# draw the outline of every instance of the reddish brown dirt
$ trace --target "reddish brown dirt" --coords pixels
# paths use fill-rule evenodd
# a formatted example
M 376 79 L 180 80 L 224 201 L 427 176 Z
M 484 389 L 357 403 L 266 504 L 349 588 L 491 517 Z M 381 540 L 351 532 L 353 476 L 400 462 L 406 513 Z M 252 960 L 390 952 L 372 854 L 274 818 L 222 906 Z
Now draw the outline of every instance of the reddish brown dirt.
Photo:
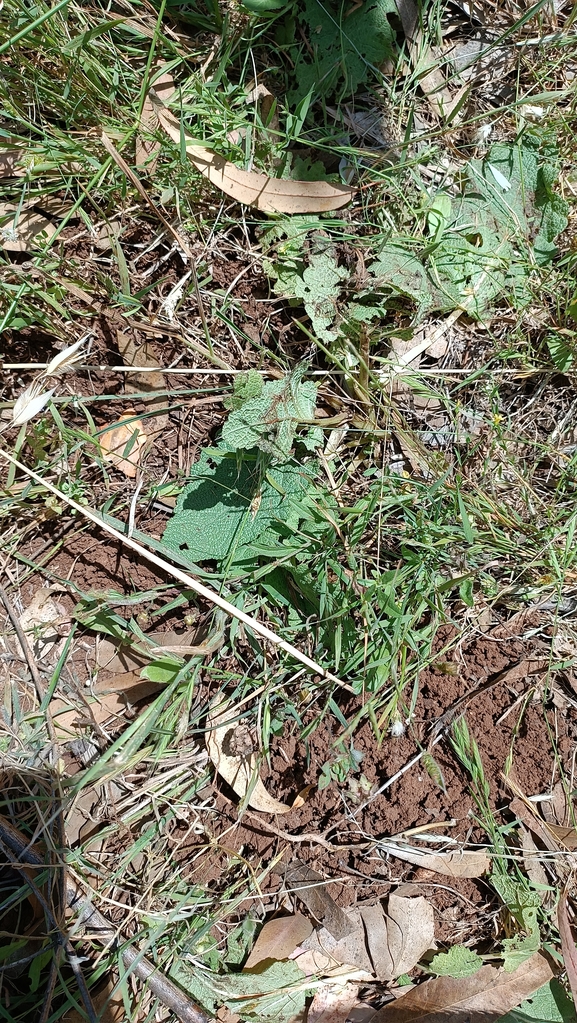
M 332 783 L 321 792 L 317 788 L 323 765 L 331 760 L 339 731 L 333 718 L 324 718 L 305 744 L 292 721 L 270 748 L 270 767 L 261 771 L 270 794 L 291 804 L 299 792 L 311 785 L 305 804 L 281 817 L 247 813 L 239 823 L 236 797 L 219 778 L 214 784 L 215 810 L 206 819 L 207 837 L 193 839 L 176 825 L 173 834 L 175 854 L 187 879 L 219 889 L 235 856 L 261 870 L 281 858 L 260 884 L 265 898 L 283 890 L 283 865 L 295 856 L 331 880 L 330 893 L 344 907 L 385 895 L 393 886 L 413 881 L 437 909 L 437 938 L 448 943 L 490 937 L 495 906 L 484 880 L 450 879 L 363 847 L 366 840 L 390 836 L 418 827 L 437 824 L 439 832 L 474 845 L 488 840 L 475 818 L 477 810 L 470 788 L 471 780 L 446 738 L 430 748 L 445 788 L 418 762 L 361 810 L 350 781 Z M 549 792 L 554 774 L 553 734 L 559 756 L 568 773 L 577 730 L 577 712 L 568 703 L 563 714 L 555 710 L 545 672 L 510 671 L 504 680 L 498 681 L 507 670 L 545 657 L 550 641 L 542 628 L 539 638 L 521 638 L 538 630 L 539 620 L 516 615 L 507 623 L 497 623 L 489 632 L 459 641 L 455 629 L 445 625 L 436 636 L 432 664 L 420 675 L 418 700 L 406 733 L 398 739 L 386 733 L 378 741 L 367 719 L 357 729 L 351 741 L 362 757 L 361 769 L 374 790 L 400 771 L 429 741 L 433 724 L 464 694 L 472 694 L 465 709 L 470 732 L 477 742 L 490 790 L 489 802 L 499 826 L 513 820 L 508 807 L 512 797 L 502 776 L 511 749 L 514 775 L 526 796 Z M 114 589 L 126 593 L 152 589 L 165 579 L 112 542 L 103 543 L 97 533 L 71 531 L 62 550 L 56 552 L 46 568 L 48 582 L 67 578 L 85 592 Z M 183 624 L 183 608 L 163 618 L 153 616 L 177 591 L 168 590 L 145 606 L 153 615 L 150 630 L 173 628 Z M 345 717 L 350 721 L 362 705 L 360 700 L 342 692 L 335 696 Z M 26 606 L 42 581 L 37 573 L 22 581 L 19 597 Z M 147 521 L 147 531 L 161 533 L 164 519 L 160 516 Z M 198 700 L 205 702 L 214 686 L 208 674 Z M 25 552 L 33 560 L 41 542 L 37 536 Z M 316 705 L 303 715 L 305 725 L 319 714 Z M 59 524 L 52 522 L 43 527 L 47 538 Z M 115 612 L 128 617 L 132 609 L 118 607 Z M 487 681 L 496 683 L 485 692 L 481 688 Z

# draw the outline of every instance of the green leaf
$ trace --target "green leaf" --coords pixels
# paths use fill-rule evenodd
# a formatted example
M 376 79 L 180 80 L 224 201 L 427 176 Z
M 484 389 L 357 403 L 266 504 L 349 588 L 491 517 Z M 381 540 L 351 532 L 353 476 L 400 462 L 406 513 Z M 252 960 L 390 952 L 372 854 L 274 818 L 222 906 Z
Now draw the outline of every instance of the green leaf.
M 504 967 L 507 972 L 512 972 L 540 948 L 541 941 L 537 915 L 542 902 L 539 893 L 530 887 L 529 882 L 516 880 L 509 875 L 493 874 L 490 879 L 493 886 L 512 915 L 524 932 L 502 940 L 504 956 Z
M 272 12 L 276 12 L 287 6 L 286 0 L 242 0 L 242 6 L 252 13 L 259 15 L 265 15 Z
M 230 410 L 235 410 L 240 408 L 248 401 L 254 398 L 258 398 L 262 394 L 264 382 L 262 376 L 255 369 L 251 369 L 245 372 L 239 374 L 234 378 L 233 394 L 222 402 L 224 407 Z
M 223 428 L 222 438 L 225 445 L 233 451 L 246 450 L 257 448 L 273 456 L 275 460 L 287 461 L 300 423 L 313 420 L 316 403 L 317 388 L 313 382 L 299 379 L 307 368 L 305 363 L 297 372 L 281 380 L 270 381 L 265 384 L 259 396 L 247 399 L 231 413 Z
M 540 1023 L 575 1023 L 576 1016 L 574 1004 L 558 980 L 553 979 L 539 989 L 528 999 L 499 1019 L 496 1023 L 526 1023 L 530 1020 L 536 1020 Z
M 303 1014 L 305 1006 L 304 974 L 293 961 L 277 961 L 263 971 L 219 975 L 190 966 L 182 957 L 177 957 L 171 971 L 171 976 L 211 1013 L 215 1013 L 221 1003 L 250 1023 L 284 1023 Z
M 308 51 L 302 50 L 295 67 L 294 80 L 299 84 L 287 95 L 292 108 L 306 95 L 314 89 L 314 97 L 335 95 L 338 100 L 355 95 L 360 85 L 393 54 L 394 34 L 387 16 L 398 16 L 394 0 L 366 0 L 359 10 L 346 4 L 326 5 L 313 0 L 305 0 L 303 16 L 305 33 L 310 43 Z
M 574 355 L 574 345 L 569 344 L 569 336 L 574 343 L 574 337 L 572 332 L 565 332 L 550 333 L 546 337 L 546 343 L 553 362 L 556 368 L 561 372 L 565 372 L 572 366 Z
M 461 978 L 473 975 L 483 966 L 483 959 L 475 952 L 463 946 L 452 946 L 446 953 L 440 953 L 434 956 L 430 964 L 430 971 L 439 976 L 448 976 L 456 978 Z
M 174 680 L 182 668 L 183 662 L 182 658 L 172 657 L 168 656 L 154 661 L 142 668 L 140 673 L 142 678 L 144 678 L 155 683 L 168 684 Z
M 179 497 L 175 511 L 165 530 L 163 541 L 169 547 L 178 551 L 186 550 L 194 562 L 210 559 L 221 561 L 232 556 L 236 562 L 254 558 L 250 544 L 264 535 L 274 522 L 278 521 L 290 527 L 298 524 L 298 515 L 292 511 L 292 499 L 303 495 L 312 484 L 312 469 L 307 466 L 291 465 L 271 466 L 263 477 L 256 455 L 245 456 L 240 462 L 234 453 L 218 448 L 203 451 L 200 460 L 191 468 L 190 481 Z

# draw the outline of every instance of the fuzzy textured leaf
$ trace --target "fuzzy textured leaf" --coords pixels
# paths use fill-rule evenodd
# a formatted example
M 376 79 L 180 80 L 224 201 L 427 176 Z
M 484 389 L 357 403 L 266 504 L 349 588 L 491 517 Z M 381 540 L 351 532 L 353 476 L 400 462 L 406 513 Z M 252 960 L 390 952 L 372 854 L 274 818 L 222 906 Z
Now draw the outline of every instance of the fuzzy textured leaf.
M 310 46 L 298 59 L 294 74 L 298 86 L 288 94 L 290 106 L 294 107 L 312 91 L 313 95 L 326 97 L 335 94 L 339 99 L 354 95 L 376 66 L 380 67 L 393 53 L 394 34 L 388 19 L 389 15 L 398 16 L 394 0 L 367 0 L 360 9 L 343 6 L 328 7 L 313 0 L 305 0 L 304 19 Z
M 288 1023 L 303 1013 L 305 1004 L 304 974 L 293 961 L 275 962 L 260 973 L 234 973 L 219 975 L 198 968 L 177 956 L 171 971 L 171 976 L 190 993 L 194 999 L 214 1014 L 222 1003 L 232 1012 L 236 1012 L 241 1019 L 256 1023 Z
M 172 518 L 167 525 L 163 539 L 167 546 L 178 551 L 186 550 L 194 561 L 213 559 L 219 561 L 232 557 L 237 562 L 252 556 L 249 544 L 264 535 L 274 521 L 281 521 L 289 526 L 298 524 L 298 514 L 292 509 L 292 499 L 300 497 L 306 493 L 312 483 L 312 469 L 307 466 L 291 465 L 271 466 L 263 478 L 256 457 L 244 456 L 240 462 L 235 453 L 221 448 L 203 450 L 200 460 L 191 469 L 189 482 L 180 495 Z
M 471 976 L 476 973 L 483 965 L 483 960 L 476 952 L 463 946 L 452 946 L 446 953 L 440 953 L 434 956 L 430 964 L 430 971 L 438 976 L 448 976 L 456 978 Z
M 307 366 L 303 365 L 295 374 L 282 380 L 268 381 L 258 396 L 246 400 L 232 412 L 223 428 L 223 442 L 232 450 L 243 450 L 257 448 L 271 455 L 275 460 L 286 461 L 289 457 L 299 422 L 313 420 L 316 403 L 317 388 L 313 382 L 299 379 Z

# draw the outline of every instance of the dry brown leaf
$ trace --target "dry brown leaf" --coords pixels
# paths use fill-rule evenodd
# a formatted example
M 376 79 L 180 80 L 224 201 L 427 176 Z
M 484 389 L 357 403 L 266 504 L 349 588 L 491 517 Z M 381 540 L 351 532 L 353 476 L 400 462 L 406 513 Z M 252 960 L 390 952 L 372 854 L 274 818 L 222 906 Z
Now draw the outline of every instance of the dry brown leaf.
M 132 373 L 127 375 L 124 388 L 126 394 L 161 392 L 166 391 L 166 382 L 155 354 L 152 345 L 146 342 L 142 345 L 137 345 L 129 334 L 118 332 L 117 337 L 119 352 L 125 366 L 141 367 L 151 371 L 144 373 Z M 165 431 L 168 424 L 168 414 L 155 414 L 154 419 L 148 418 L 147 423 L 148 434 L 152 436 Z M 153 412 L 166 407 L 167 399 L 163 394 L 145 399 L 145 403 L 148 411 Z
M 302 942 L 311 934 L 313 927 L 309 920 L 299 913 L 288 916 L 272 919 L 266 922 L 260 932 L 244 966 L 244 970 L 253 968 L 267 959 L 277 961 L 287 959 Z
M 338 941 L 343 939 L 354 931 L 356 924 L 352 922 L 348 915 L 338 906 L 329 894 L 327 880 L 320 874 L 310 868 L 295 857 L 288 865 L 285 872 L 285 881 L 292 894 L 299 898 L 304 904 L 313 918 L 320 924 Z M 356 960 L 339 960 L 353 963 Z
M 119 421 L 99 437 L 99 442 L 103 455 L 104 460 L 112 463 L 129 478 L 135 478 L 143 448 L 146 444 L 148 439 L 141 420 L 135 418 L 134 413 L 126 412 L 120 416 Z
M 303 947 L 296 950 L 290 958 L 295 961 L 301 971 L 308 977 L 321 975 L 325 978 L 331 978 L 343 983 L 349 980 L 358 983 L 368 983 L 374 981 L 372 971 L 364 971 L 351 964 L 342 964 L 338 963 L 319 948 L 307 949 Z M 309 942 L 314 934 L 306 941 Z
M 333 185 L 326 181 L 314 182 L 275 179 L 265 174 L 241 170 L 229 161 L 207 148 L 188 141 L 186 147 L 188 157 L 198 170 L 214 185 L 237 201 L 266 212 L 277 212 L 289 214 L 311 213 L 335 210 L 347 204 L 353 198 L 354 190 L 345 185 Z M 159 123 L 164 130 L 176 143 L 180 144 L 181 134 L 181 125 L 151 91 L 151 96 Z
M 13 149 L 5 149 L 0 152 L 0 178 L 10 178 L 23 176 L 27 173 L 26 168 L 22 165 L 21 161 L 23 154 L 21 150 L 15 148 Z
M 422 896 L 415 898 L 406 898 L 393 894 L 389 897 L 386 915 L 380 905 L 361 908 L 361 914 L 366 932 L 366 940 L 376 976 L 381 982 L 388 982 L 412 969 L 428 950 L 435 948 L 434 915 L 433 907 Z
M 325 926 L 315 930 L 302 944 L 302 948 L 313 953 L 320 953 L 329 956 L 332 965 L 339 964 L 349 970 L 360 970 L 374 980 L 374 967 L 367 948 L 365 931 L 361 911 L 357 908 L 353 908 L 343 913 L 348 930 L 345 936 L 337 940 Z
M 70 632 L 70 619 L 63 604 L 55 599 L 55 595 L 64 591 L 62 587 L 55 585 L 48 587 L 42 587 L 37 590 L 28 606 L 20 617 L 20 624 L 23 631 L 27 634 L 29 644 L 38 660 L 50 664 L 55 663 L 63 648 L 65 641 L 65 636 Z
M 17 217 L 17 207 L 12 204 L 5 203 L 0 205 L 0 244 L 6 251 L 17 252 L 27 252 L 48 240 L 54 235 L 56 228 L 47 218 L 33 208 L 20 210 Z
M 156 167 L 157 161 L 161 148 L 160 143 L 156 140 L 143 137 L 139 135 L 136 140 L 135 157 L 135 166 L 138 171 L 152 174 Z M 168 104 L 175 91 L 175 83 L 171 74 L 158 67 L 158 76 L 154 78 L 153 86 L 155 93 L 163 104 Z M 158 125 L 158 121 L 152 99 L 147 95 L 144 102 L 140 121 L 141 129 L 147 133 L 153 133 Z
M 287 813 L 291 808 L 275 799 L 266 790 L 258 773 L 257 758 L 253 752 L 249 756 L 233 753 L 234 743 L 234 733 L 238 725 L 235 720 L 235 709 L 228 704 L 218 703 L 218 714 L 215 708 L 208 719 L 206 741 L 208 754 L 217 771 L 241 799 L 246 798 L 247 804 L 254 809 L 267 813 L 280 814 Z
M 490 857 L 480 851 L 458 850 L 460 851 L 435 853 L 393 840 L 379 839 L 379 845 L 382 850 L 402 860 L 435 872 L 453 877 L 474 878 L 479 877 L 490 869 L 491 863 Z
M 178 650 L 185 645 L 187 649 L 191 649 L 193 644 L 199 644 L 204 637 L 199 635 L 196 630 L 187 630 L 178 633 L 174 631 L 149 633 L 146 637 L 155 645 L 148 654 L 135 649 L 133 645 L 112 639 L 99 637 L 96 655 L 96 663 L 98 667 L 117 674 L 114 687 L 122 688 L 123 673 L 131 673 L 136 672 L 163 653 L 169 654 L 172 649 L 178 657 Z M 114 688 L 110 682 L 98 683 L 95 687 L 95 691 L 99 691 L 101 685 L 106 689 Z
M 354 1007 L 359 1005 L 358 984 L 348 983 L 342 985 L 324 984 L 317 988 L 312 1002 L 308 1010 L 307 1023 L 345 1023 Z
M 118 718 L 133 708 L 134 704 L 156 693 L 162 688 L 160 684 L 133 677 L 130 684 L 126 684 L 123 689 L 99 694 L 98 699 L 88 700 L 86 708 L 75 706 L 63 699 L 51 700 L 50 710 L 57 736 L 64 741 L 77 737 L 80 731 L 93 723 L 102 724 L 110 719 Z
M 484 966 L 474 975 L 464 978 L 438 977 L 414 988 L 398 1000 L 385 1006 L 376 1013 L 370 1023 L 461 1023 L 494 1023 L 552 979 L 553 971 L 547 957 L 541 953 L 537 953 L 515 970 L 508 973 L 504 969 L 488 965 Z

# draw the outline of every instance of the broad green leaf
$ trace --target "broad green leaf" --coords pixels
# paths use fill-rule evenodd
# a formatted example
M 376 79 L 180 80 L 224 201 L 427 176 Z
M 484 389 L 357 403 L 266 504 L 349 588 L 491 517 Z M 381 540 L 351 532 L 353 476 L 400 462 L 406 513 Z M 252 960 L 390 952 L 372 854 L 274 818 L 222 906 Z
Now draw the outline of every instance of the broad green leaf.
M 483 966 L 483 959 L 474 951 L 463 946 L 454 946 L 445 953 L 440 953 L 434 956 L 430 964 L 430 971 L 439 976 L 450 976 L 456 978 L 466 977 L 474 974 Z

